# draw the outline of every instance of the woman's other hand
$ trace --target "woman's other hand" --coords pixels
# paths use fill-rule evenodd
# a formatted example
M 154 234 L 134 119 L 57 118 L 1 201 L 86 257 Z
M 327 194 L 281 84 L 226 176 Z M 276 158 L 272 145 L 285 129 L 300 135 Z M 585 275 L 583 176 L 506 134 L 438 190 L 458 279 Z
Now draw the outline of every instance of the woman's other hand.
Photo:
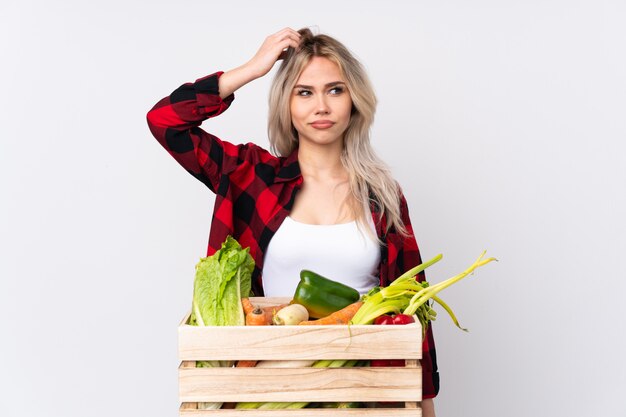
M 250 71 L 256 75 L 257 79 L 267 74 L 278 60 L 284 58 L 287 48 L 292 47 L 297 50 L 299 44 L 301 35 L 296 31 L 290 28 L 285 28 L 280 31 L 267 37 L 255 55 L 246 65 L 250 67 Z
M 435 417 L 435 413 L 434 402 L 432 398 L 428 399 L 423 399 L 421 404 L 422 408 L 422 417 Z
M 219 78 L 219 87 L 220 97 L 225 98 L 247 83 L 265 75 L 269 72 L 277 61 L 283 58 L 288 47 L 298 48 L 300 40 L 300 34 L 296 31 L 290 28 L 286 28 L 267 37 L 255 55 L 245 64 L 232 70 L 226 72 Z

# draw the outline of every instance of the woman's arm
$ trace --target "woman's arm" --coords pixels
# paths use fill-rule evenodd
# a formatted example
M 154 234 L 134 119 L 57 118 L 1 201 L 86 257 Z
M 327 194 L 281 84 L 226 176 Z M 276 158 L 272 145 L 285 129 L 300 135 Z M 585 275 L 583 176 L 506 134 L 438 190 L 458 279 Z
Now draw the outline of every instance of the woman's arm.
M 242 161 L 256 157 L 261 150 L 253 144 L 235 145 L 220 139 L 206 132 L 199 127 L 204 120 L 218 115 L 227 109 L 234 98 L 234 91 L 251 81 L 268 73 L 287 47 L 297 47 L 300 34 L 287 28 L 267 38 L 253 58 L 245 64 L 225 73 L 218 72 L 190 83 L 183 84 L 169 96 L 162 99 L 149 111 L 147 117 L 149 128 L 156 139 L 185 169 L 216 193 L 223 174 L 231 173 Z
M 226 110 L 235 97 L 232 95 L 223 99 L 219 96 L 218 85 L 218 80 L 222 73 L 218 72 L 197 80 L 193 83 L 185 83 L 157 103 L 147 114 L 147 121 L 151 132 L 157 140 L 182 167 L 216 193 L 223 173 L 236 163 L 241 150 L 236 145 L 223 141 L 200 128 L 201 123 L 206 119 L 217 116 Z
M 408 236 L 401 236 L 395 233 L 390 237 L 388 237 L 389 255 L 388 261 L 393 267 L 389 274 L 392 279 L 399 276 L 412 267 L 422 263 L 420 252 L 414 234 L 410 219 L 408 205 L 405 197 L 402 193 L 400 196 L 400 206 L 401 218 L 409 234 Z M 439 388 L 439 375 L 437 366 L 435 345 L 432 328 L 432 325 L 428 325 L 422 345 L 422 375 L 423 379 L 422 383 L 423 399 L 422 406 L 424 410 L 431 410 L 432 414 L 427 414 L 423 411 L 423 416 L 434 416 L 434 406 L 432 398 L 438 394 Z M 423 272 L 417 276 L 419 281 L 425 280 L 425 276 Z M 390 256 L 391 253 L 395 254 L 395 257 Z

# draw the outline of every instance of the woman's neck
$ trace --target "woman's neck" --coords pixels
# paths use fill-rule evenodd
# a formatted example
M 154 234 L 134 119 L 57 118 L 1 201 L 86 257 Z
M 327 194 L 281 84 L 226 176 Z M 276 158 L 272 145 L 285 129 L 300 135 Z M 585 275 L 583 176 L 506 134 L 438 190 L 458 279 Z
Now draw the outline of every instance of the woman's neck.
M 301 142 L 298 152 L 298 160 L 303 177 L 325 178 L 330 179 L 345 178 L 347 174 L 346 170 L 341 161 L 341 147 L 335 146 L 312 146 Z
M 298 160 L 304 181 L 296 196 L 290 215 L 293 219 L 302 223 L 315 224 L 333 224 L 344 223 L 354 220 L 359 217 L 360 210 L 351 192 L 348 170 L 344 167 L 341 161 L 341 150 L 335 150 L 331 147 L 317 146 L 312 147 L 301 144 L 298 153 Z

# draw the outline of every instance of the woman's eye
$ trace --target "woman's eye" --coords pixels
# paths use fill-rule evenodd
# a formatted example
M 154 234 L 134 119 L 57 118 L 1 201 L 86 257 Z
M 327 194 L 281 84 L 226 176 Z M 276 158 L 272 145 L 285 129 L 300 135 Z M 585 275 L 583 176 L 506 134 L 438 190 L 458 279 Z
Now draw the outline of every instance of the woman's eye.
M 331 88 L 329 91 L 329 93 L 333 95 L 337 95 L 341 94 L 344 90 L 343 87 L 338 86 Z
M 309 96 L 311 95 L 311 91 L 309 90 L 297 90 L 297 92 L 296 94 L 300 96 Z

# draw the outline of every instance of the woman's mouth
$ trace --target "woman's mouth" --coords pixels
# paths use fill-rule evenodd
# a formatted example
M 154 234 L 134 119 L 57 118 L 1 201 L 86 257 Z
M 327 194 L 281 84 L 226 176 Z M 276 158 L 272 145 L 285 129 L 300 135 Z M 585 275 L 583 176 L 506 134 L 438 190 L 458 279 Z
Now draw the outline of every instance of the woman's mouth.
M 329 120 L 317 120 L 319 121 L 315 121 L 310 124 L 313 128 L 318 129 L 327 129 L 333 126 L 334 124 L 335 123 Z

